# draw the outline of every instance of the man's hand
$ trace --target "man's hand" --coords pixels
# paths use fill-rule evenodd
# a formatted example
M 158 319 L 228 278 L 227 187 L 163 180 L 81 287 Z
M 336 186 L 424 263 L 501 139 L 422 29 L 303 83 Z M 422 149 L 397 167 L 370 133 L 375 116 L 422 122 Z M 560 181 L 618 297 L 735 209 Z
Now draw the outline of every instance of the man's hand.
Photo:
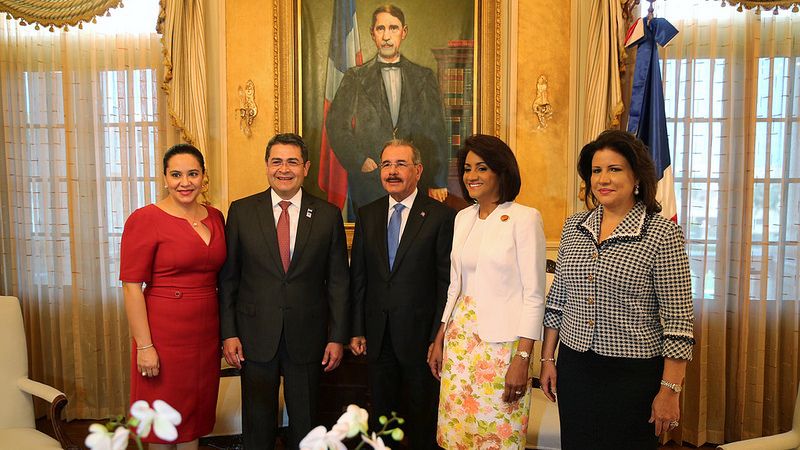
M 362 166 L 361 171 L 365 173 L 371 172 L 379 168 L 376 162 L 371 158 L 366 158 Z
M 343 344 L 333 342 L 329 342 L 326 347 L 322 362 L 322 365 L 325 366 L 324 371 L 327 372 L 331 371 L 337 368 L 339 365 L 343 356 Z
M 352 337 L 349 346 L 352 353 L 357 356 L 362 354 L 366 355 L 366 340 L 364 336 L 358 336 L 356 337 Z
M 428 195 L 432 198 L 440 202 L 444 202 L 448 196 L 447 188 L 430 188 L 428 191 Z
M 239 337 L 232 337 L 224 340 L 223 345 L 223 353 L 227 363 L 241 370 L 241 361 L 245 360 L 242 350 L 242 346 Z

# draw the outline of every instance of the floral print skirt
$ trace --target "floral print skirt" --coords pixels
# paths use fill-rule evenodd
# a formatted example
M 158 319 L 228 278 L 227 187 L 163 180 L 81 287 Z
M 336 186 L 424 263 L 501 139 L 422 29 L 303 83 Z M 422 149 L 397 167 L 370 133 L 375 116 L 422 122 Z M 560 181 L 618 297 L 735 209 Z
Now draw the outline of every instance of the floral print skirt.
M 516 402 L 510 403 L 502 401 L 505 385 L 505 375 L 518 345 L 517 341 L 500 343 L 483 342 L 478 335 L 475 300 L 468 296 L 461 296 L 458 300 L 445 333 L 444 346 L 444 360 L 442 372 L 437 434 L 438 445 L 446 449 L 523 449 L 526 438 L 531 395 L 530 388 L 526 389 L 526 394 Z

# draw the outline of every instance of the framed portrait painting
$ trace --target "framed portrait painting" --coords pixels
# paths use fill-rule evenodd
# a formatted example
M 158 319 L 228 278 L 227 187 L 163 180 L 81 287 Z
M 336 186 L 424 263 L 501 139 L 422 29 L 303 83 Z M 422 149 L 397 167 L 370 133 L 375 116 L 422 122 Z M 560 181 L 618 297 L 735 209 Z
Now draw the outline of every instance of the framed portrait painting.
M 275 22 L 275 132 L 297 131 L 308 144 L 312 166 L 304 186 L 309 192 L 327 199 L 341 208 L 346 222 L 353 222 L 354 210 L 385 195 L 380 180 L 380 150 L 389 139 L 401 139 L 412 143 L 421 153 L 423 172 L 418 185 L 420 192 L 457 207 L 465 205 L 458 183 L 455 156 L 464 139 L 475 132 L 498 135 L 499 129 L 500 10 L 497 1 L 475 0 L 398 0 L 389 5 L 383 1 L 345 0 L 276 0 L 274 6 Z

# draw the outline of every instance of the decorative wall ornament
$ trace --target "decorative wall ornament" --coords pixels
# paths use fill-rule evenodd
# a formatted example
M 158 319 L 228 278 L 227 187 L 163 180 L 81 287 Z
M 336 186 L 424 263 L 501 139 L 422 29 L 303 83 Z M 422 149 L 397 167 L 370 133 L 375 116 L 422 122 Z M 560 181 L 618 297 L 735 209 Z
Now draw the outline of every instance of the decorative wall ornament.
M 34 24 L 37 31 L 41 26 L 49 27 L 49 31 L 54 32 L 56 27 L 63 27 L 64 31 L 68 31 L 68 26 L 76 26 L 81 30 L 83 22 L 96 22 L 95 17 L 109 14 L 109 8 L 124 7 L 120 0 L 68 0 L 52 1 L 30 0 L 0 0 L 0 13 L 6 13 L 8 19 L 13 18 L 19 20 L 20 25 Z
M 240 108 L 235 109 L 240 120 L 240 128 L 244 135 L 248 137 L 252 134 L 250 128 L 258 112 L 257 105 L 255 101 L 255 87 L 252 80 L 248 80 L 245 85 L 244 89 L 240 86 L 238 89 L 238 93 L 240 101 Z
M 536 114 L 539 123 L 537 130 L 546 129 L 553 114 L 553 109 L 549 100 L 548 85 L 548 81 L 546 76 L 542 74 L 537 81 L 537 95 L 532 105 L 534 113 Z

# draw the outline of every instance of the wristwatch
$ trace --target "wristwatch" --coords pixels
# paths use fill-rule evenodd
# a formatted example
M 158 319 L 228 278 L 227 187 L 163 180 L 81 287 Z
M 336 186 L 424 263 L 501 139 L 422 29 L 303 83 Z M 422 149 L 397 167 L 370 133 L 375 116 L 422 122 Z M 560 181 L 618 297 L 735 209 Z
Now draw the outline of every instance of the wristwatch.
M 515 354 L 523 359 L 528 360 L 530 359 L 530 355 L 529 352 L 523 351 L 518 351 Z
M 671 383 L 664 380 L 663 381 L 662 379 L 660 384 L 667 387 L 676 393 L 681 393 L 683 387 L 679 384 Z

